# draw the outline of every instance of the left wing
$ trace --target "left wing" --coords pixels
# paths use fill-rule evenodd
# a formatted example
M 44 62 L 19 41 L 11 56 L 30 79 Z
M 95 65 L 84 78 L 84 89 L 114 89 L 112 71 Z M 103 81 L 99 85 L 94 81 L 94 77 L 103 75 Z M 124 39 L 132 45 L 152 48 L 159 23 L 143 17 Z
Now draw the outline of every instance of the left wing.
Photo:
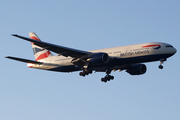
M 45 42 L 39 41 L 25 37 L 17 35 L 18 34 L 15 34 L 11 35 L 28 41 L 32 42 L 36 45 L 37 45 L 45 49 L 47 49 L 56 53 L 64 56 L 67 57 L 69 56 L 73 58 L 78 58 L 90 55 L 91 54 L 93 53 L 85 51 L 84 51 L 70 48 L 57 45 Z
M 41 64 L 43 63 L 41 62 L 35 61 L 21 58 L 14 57 L 8 56 L 5 58 L 11 59 L 22 62 L 28 63 Z

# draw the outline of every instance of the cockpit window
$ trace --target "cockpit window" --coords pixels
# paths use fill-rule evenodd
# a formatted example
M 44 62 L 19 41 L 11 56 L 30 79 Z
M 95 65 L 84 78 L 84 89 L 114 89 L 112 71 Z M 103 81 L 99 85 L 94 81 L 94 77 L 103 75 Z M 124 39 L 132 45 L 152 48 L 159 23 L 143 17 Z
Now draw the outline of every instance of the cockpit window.
M 174 48 L 172 47 L 174 46 L 169 45 L 165 46 L 168 47 Z

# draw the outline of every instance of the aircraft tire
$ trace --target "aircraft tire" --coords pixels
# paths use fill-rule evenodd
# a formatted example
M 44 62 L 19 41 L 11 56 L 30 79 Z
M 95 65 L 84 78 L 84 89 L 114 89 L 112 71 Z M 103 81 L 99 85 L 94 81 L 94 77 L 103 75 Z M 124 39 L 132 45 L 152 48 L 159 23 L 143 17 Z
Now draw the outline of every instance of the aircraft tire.
M 107 82 L 107 81 L 105 78 L 101 78 L 102 83 L 103 82 Z
M 114 76 L 110 76 L 110 79 L 113 80 L 114 78 Z
M 159 65 L 159 69 L 163 69 L 163 66 L 161 65 Z
M 83 76 L 83 72 L 80 72 L 79 75 L 82 76 Z

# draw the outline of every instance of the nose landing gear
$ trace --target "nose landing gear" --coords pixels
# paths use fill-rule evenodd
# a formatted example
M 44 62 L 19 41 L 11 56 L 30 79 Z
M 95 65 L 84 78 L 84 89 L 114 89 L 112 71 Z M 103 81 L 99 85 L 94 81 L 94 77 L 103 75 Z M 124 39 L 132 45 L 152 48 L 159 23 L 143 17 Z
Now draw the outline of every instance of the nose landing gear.
M 161 65 L 157 66 L 160 68 L 158 69 L 163 69 L 163 66 Z
M 166 59 L 162 59 L 161 58 L 160 63 L 159 67 L 158 65 L 159 69 L 163 69 L 162 63 L 163 64 L 165 60 L 166 62 Z

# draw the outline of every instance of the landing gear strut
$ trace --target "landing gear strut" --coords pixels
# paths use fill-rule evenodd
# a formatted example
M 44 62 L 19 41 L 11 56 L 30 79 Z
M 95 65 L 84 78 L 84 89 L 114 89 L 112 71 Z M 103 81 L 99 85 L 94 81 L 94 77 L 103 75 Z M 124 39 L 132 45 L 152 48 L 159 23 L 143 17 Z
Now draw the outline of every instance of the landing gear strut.
M 161 58 L 160 63 L 159 67 L 158 65 L 159 69 L 163 69 L 162 63 L 163 64 L 165 60 L 166 62 L 166 59 L 162 59 Z
M 106 82 L 114 79 L 114 76 L 109 75 L 111 72 L 111 70 L 107 70 L 106 73 L 107 75 L 103 78 L 101 78 L 102 83 L 103 82 Z

